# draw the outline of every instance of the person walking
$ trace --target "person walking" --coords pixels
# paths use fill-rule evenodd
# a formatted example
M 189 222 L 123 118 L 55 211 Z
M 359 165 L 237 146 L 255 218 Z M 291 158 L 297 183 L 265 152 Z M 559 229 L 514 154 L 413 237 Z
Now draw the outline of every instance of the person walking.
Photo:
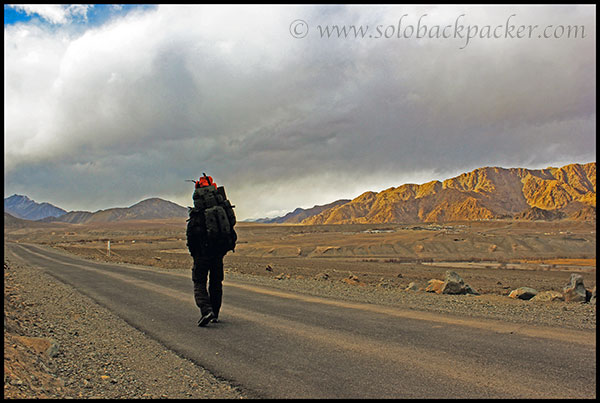
M 195 188 L 193 196 L 194 207 L 189 209 L 189 217 L 186 230 L 187 246 L 193 259 L 192 276 L 195 303 L 200 310 L 201 316 L 198 322 L 198 326 L 203 327 L 211 323 L 217 323 L 222 303 L 223 290 L 222 283 L 224 278 L 223 263 L 223 258 L 229 250 L 234 251 L 237 237 L 234 227 L 236 222 L 233 207 L 227 198 L 223 187 L 218 187 L 211 177 L 205 175 L 195 182 Z

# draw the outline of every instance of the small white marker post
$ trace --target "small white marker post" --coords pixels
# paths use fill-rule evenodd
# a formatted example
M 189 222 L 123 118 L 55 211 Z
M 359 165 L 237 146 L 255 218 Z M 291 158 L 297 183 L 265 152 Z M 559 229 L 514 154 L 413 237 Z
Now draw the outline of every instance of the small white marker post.
M 110 256 L 110 240 L 108 240 L 107 243 L 107 255 Z

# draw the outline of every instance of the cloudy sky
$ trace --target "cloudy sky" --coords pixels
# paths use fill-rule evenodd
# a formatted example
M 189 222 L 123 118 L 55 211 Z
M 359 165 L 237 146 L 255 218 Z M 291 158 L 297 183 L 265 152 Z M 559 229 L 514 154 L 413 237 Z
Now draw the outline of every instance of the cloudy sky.
M 457 7 L 407 6 L 4 6 L 4 197 L 17 193 L 70 210 L 93 210 L 129 206 L 148 197 L 159 197 L 191 206 L 192 184 L 183 181 L 207 173 L 225 187 L 240 219 L 280 215 L 299 207 L 307 207 L 403 184 L 442 180 L 482 166 L 541 168 L 596 161 L 596 6 L 463 6 Z

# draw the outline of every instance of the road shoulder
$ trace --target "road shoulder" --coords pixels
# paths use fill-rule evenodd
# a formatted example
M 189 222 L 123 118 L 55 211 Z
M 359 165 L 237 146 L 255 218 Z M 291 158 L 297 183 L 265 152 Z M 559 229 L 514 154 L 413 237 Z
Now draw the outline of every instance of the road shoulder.
M 5 355 L 5 370 L 17 365 L 17 359 L 29 356 L 27 368 L 12 371 L 12 377 L 5 383 L 4 396 L 8 398 L 163 398 L 234 399 L 246 397 L 240 390 L 226 381 L 215 378 L 212 374 L 189 360 L 181 357 L 127 323 L 89 298 L 51 276 L 21 262 L 8 252 L 5 244 L 5 349 L 12 349 L 15 360 L 7 362 Z M 53 343 L 55 349 L 49 357 L 46 350 L 37 349 L 29 340 L 46 340 Z

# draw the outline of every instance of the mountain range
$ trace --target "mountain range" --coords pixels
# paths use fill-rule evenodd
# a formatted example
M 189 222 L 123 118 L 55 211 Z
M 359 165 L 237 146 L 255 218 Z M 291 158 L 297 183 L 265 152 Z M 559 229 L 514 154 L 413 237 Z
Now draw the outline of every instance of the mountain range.
M 538 169 L 487 167 L 477 169 L 443 181 L 433 181 L 419 185 L 415 184 L 407 184 L 377 192 L 369 191 L 346 203 L 329 208 L 317 214 L 302 220 L 302 224 L 390 223 L 419 222 L 433 222 L 500 219 L 506 218 L 531 220 L 540 219 L 550 220 L 555 219 L 596 220 L 596 162 L 584 164 L 572 164 L 557 168 Z
M 316 205 L 309 209 L 297 208 L 293 211 L 288 213 L 284 216 L 272 218 L 265 218 L 254 220 L 252 222 L 265 223 L 285 223 L 289 224 L 294 223 L 299 223 L 308 218 L 318 214 L 325 210 L 347 203 L 351 201 L 350 199 L 343 199 L 324 205 Z
M 49 217 L 60 217 L 68 212 L 49 203 L 37 203 L 26 196 L 14 194 L 14 195 L 4 199 L 4 211 L 17 218 L 29 220 L 37 220 Z
M 7 219 L 7 213 L 14 217 L 29 220 L 34 220 L 44 222 L 59 222 L 80 224 L 82 223 L 105 222 L 128 220 L 139 220 L 187 217 L 188 213 L 187 208 L 183 207 L 172 202 L 157 198 L 153 198 L 147 199 L 126 208 L 112 208 L 104 210 L 99 210 L 95 212 L 83 211 L 73 211 L 67 212 L 64 210 L 48 203 L 37 203 L 25 196 L 19 195 L 14 195 L 5 199 L 5 222 Z
M 110 222 L 128 220 L 140 220 L 188 217 L 188 209 L 172 202 L 157 198 L 150 198 L 126 208 L 112 208 L 104 210 L 100 210 L 93 213 L 86 211 L 72 211 L 60 217 L 49 217 L 40 221 L 51 222 L 83 223 L 106 222 Z
M 557 168 L 536 169 L 488 167 L 480 168 L 443 181 L 433 181 L 422 184 L 405 184 L 378 192 L 368 191 L 351 200 L 344 199 L 306 209 L 299 208 L 281 217 L 255 220 L 262 223 L 309 224 L 395 223 L 438 222 L 501 219 L 530 220 L 552 220 L 563 219 L 596 221 L 596 162 L 585 164 L 572 164 Z M 149 198 L 127 208 L 112 208 L 95 212 L 83 211 L 66 211 L 48 203 L 37 203 L 25 196 L 14 195 L 5 199 L 5 212 L 18 218 L 48 222 L 82 223 L 119 221 L 124 220 L 187 217 L 187 208 L 159 198 Z

